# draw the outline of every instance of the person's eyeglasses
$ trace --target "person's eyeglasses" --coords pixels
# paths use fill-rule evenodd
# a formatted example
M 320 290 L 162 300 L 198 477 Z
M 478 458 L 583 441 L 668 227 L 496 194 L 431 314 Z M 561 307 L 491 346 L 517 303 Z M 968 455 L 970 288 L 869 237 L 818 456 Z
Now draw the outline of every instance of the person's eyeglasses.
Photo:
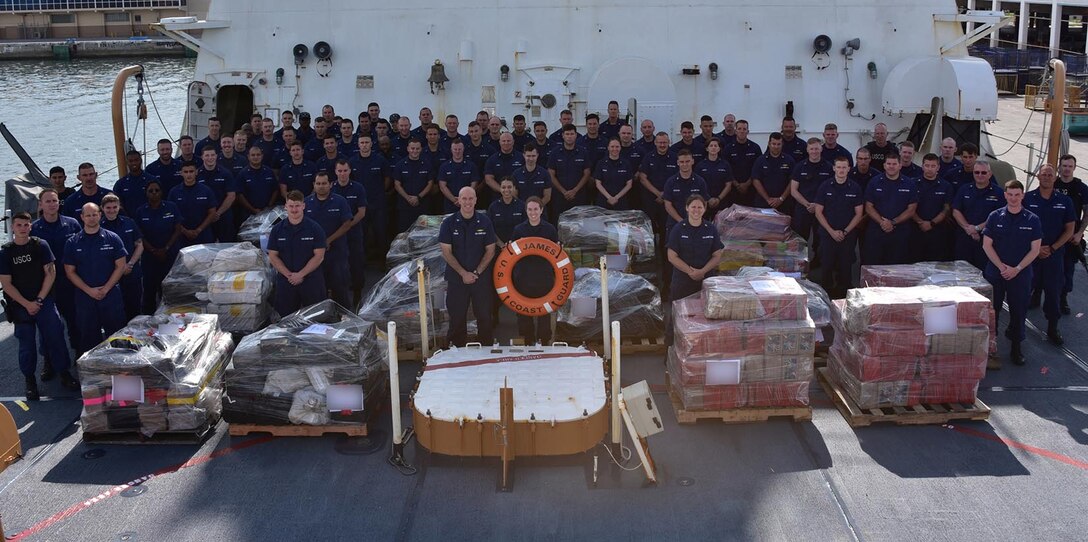
M 973 174 L 976 175 L 989 175 L 989 172 L 983 171 L 974 171 Z

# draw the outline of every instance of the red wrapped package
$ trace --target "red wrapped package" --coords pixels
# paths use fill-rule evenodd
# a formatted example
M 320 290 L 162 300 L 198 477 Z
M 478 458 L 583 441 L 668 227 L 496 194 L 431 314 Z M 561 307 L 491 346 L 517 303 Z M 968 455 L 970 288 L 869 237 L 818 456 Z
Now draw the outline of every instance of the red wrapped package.
M 733 205 L 720 211 L 714 219 L 714 223 L 722 240 L 749 240 L 782 241 L 790 235 L 791 217 L 771 209 L 761 209 L 737 205 Z
M 766 277 L 745 278 L 737 277 L 711 277 L 704 280 L 701 292 L 705 316 L 709 319 L 740 320 L 803 320 L 808 318 L 807 295 L 795 279 L 787 277 Z
M 861 381 L 883 381 L 906 380 L 914 378 L 918 374 L 921 357 L 913 356 L 889 356 L 881 357 L 864 355 L 836 343 L 831 347 L 829 354 L 834 363 L 841 364 L 844 369 Z
M 921 403 L 933 404 L 938 403 L 960 403 L 973 404 L 977 398 L 978 380 L 956 380 L 948 381 L 934 380 L 925 382 L 921 392 Z
M 988 311 L 992 304 L 978 293 L 966 287 L 948 287 L 920 286 L 907 288 L 873 288 L 853 289 L 848 292 L 842 315 L 844 326 L 851 332 L 860 333 L 870 326 L 892 326 L 925 328 L 928 317 L 935 321 L 945 314 L 939 309 L 955 305 L 954 323 L 959 326 L 986 325 L 990 322 Z
M 747 398 L 744 406 L 751 407 L 787 407 L 806 406 L 810 405 L 809 396 L 809 381 L 801 382 L 771 383 L 751 384 L 747 385 Z

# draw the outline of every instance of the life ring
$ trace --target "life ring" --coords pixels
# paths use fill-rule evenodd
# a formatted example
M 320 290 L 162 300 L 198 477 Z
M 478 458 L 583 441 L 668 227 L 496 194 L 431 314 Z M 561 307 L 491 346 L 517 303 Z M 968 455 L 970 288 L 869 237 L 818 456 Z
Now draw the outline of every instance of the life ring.
M 509 242 L 502 250 L 495 261 L 493 276 L 495 288 L 501 302 L 516 312 L 528 316 L 542 316 L 553 312 L 566 303 L 573 288 L 574 272 L 570 259 L 558 244 L 545 238 L 537 237 L 528 237 Z M 521 259 L 530 256 L 538 256 L 551 263 L 556 279 L 554 285 L 545 297 L 529 298 L 519 292 L 513 284 L 513 269 Z

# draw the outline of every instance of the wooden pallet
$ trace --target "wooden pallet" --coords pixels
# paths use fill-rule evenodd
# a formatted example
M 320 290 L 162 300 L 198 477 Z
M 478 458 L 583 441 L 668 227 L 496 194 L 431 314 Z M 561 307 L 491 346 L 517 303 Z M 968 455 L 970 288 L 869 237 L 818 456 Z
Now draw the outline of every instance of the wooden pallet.
M 759 422 L 764 422 L 777 417 L 785 417 L 790 418 L 794 421 L 808 421 L 812 419 L 812 412 L 811 407 L 745 407 L 733 409 L 713 411 L 690 411 L 684 409 L 679 395 L 672 385 L 667 373 L 666 376 L 666 386 L 678 424 L 694 424 L 701 419 L 718 420 L 727 424 L 735 424 Z
M 348 436 L 367 436 L 368 432 L 367 425 L 331 425 L 321 426 L 299 425 L 267 425 L 245 424 L 229 424 L 229 432 L 230 436 L 243 436 L 255 433 L 267 433 L 277 437 L 318 437 L 328 434 L 342 434 Z
M 157 432 L 149 437 L 134 431 L 130 432 L 82 433 L 82 438 L 85 443 L 92 444 L 141 445 L 200 445 L 215 431 L 220 421 L 216 420 L 215 424 L 207 424 L 195 431 L 165 431 Z
M 893 423 L 899 425 L 919 425 L 942 424 L 957 420 L 985 420 L 989 418 L 991 409 L 978 398 L 973 404 L 948 403 L 915 405 L 910 407 L 889 407 L 865 409 L 860 408 L 854 400 L 829 377 L 827 368 L 818 369 L 819 382 L 850 426 L 855 428 L 883 422 Z
M 622 353 L 627 354 L 663 354 L 667 352 L 668 346 L 666 345 L 664 336 L 659 337 L 621 337 L 621 344 Z M 599 353 L 603 353 L 603 346 L 598 343 L 588 342 L 586 347 Z M 577 343 L 568 341 L 572 345 Z
M 406 346 L 401 345 L 398 351 L 398 361 L 423 361 L 422 348 L 416 345 Z M 446 348 L 447 345 L 444 339 L 438 342 L 428 351 L 432 355 L 436 350 Z

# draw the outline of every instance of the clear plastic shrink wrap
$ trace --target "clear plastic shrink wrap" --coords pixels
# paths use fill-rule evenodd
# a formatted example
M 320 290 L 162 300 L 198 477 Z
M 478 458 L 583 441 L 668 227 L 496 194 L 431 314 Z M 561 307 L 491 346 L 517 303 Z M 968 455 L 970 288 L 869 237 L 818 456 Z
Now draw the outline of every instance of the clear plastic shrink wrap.
M 560 242 L 575 268 L 599 268 L 600 256 L 612 256 L 608 269 L 639 275 L 653 282 L 657 276 L 658 266 L 655 257 L 655 238 L 649 217 L 642 211 L 613 211 L 594 206 L 577 206 L 562 213 L 559 217 L 557 226 Z
M 420 347 L 422 342 L 419 313 L 419 286 L 416 260 L 396 265 L 371 288 L 358 313 L 361 318 L 377 325 L 379 337 L 384 337 L 386 322 L 396 321 L 399 347 Z M 440 252 L 432 251 L 423 258 L 426 274 L 429 337 L 433 343 L 444 341 L 448 331 L 448 314 L 445 306 L 447 285 L 444 276 L 446 264 Z M 470 309 L 468 320 L 468 333 L 473 334 L 476 330 L 475 320 Z
M 238 236 L 239 240 L 250 242 L 261 247 L 262 243 L 262 239 L 266 242 L 268 236 L 274 226 L 286 218 L 286 212 L 283 206 L 279 205 L 247 218 L 241 225 L 239 229 Z
M 388 380 L 385 346 L 377 337 L 374 324 L 366 321 L 329 299 L 285 317 L 277 323 L 242 339 L 232 358 L 225 377 L 224 419 L 232 423 L 281 425 L 296 424 L 316 425 L 337 424 L 363 424 L 379 405 Z
M 438 242 L 440 227 L 447 215 L 421 215 L 408 230 L 397 235 L 394 239 L 386 256 L 387 267 L 391 269 L 404 263 L 413 262 L 420 258 L 433 258 L 436 254 L 440 258 L 440 247 Z
M 722 240 L 784 241 L 791 236 L 791 216 L 783 214 L 773 209 L 764 209 L 749 207 L 741 205 L 733 205 L 720 211 L 714 218 L 714 223 Z
M 84 433 L 138 433 L 148 437 L 160 432 L 190 432 L 213 426 L 221 416 L 222 374 L 234 346 L 230 335 L 221 331 L 216 315 L 180 315 L 139 316 L 99 345 L 87 352 L 77 361 L 81 377 L 81 388 L 84 405 L 81 420 Z
M 830 377 L 851 396 L 861 409 L 890 406 L 911 406 L 924 403 L 973 403 L 976 397 L 978 382 L 985 374 L 990 338 L 990 320 L 992 309 L 989 300 L 968 287 L 941 287 L 932 285 L 906 288 L 867 288 L 850 290 L 845 300 L 836 301 L 833 319 L 835 342 L 831 348 L 828 364 Z
M 608 270 L 608 284 L 610 308 L 610 319 L 622 322 L 622 333 L 624 337 L 656 338 L 663 335 L 663 313 L 659 291 L 651 282 L 640 276 Z M 599 269 L 575 269 L 575 282 L 569 301 L 558 310 L 556 329 L 557 340 L 575 344 L 585 342 L 598 344 L 602 341 L 601 300 L 601 273 Z M 583 311 L 582 302 L 587 304 Z M 589 313 L 590 302 L 593 312 Z
M 273 283 L 273 271 L 263 250 L 250 243 L 197 244 L 183 249 L 163 282 L 163 298 L 158 313 L 212 313 L 220 316 L 220 327 L 229 332 L 252 332 L 266 323 L 271 313 L 269 302 Z

